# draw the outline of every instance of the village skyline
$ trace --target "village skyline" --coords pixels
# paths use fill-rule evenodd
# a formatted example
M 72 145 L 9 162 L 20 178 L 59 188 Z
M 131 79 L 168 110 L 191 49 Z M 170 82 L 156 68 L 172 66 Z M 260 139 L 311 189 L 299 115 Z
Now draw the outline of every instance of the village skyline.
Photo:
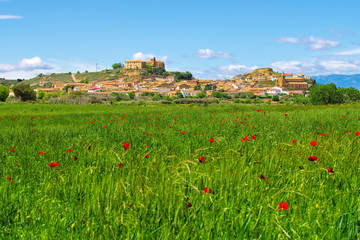
M 128 60 L 141 60 L 148 61 L 154 57 L 165 62 L 168 71 L 190 71 L 198 79 L 221 79 L 252 71 L 258 68 L 272 67 L 275 71 L 313 76 L 332 74 L 353 74 L 360 73 L 360 38 L 357 24 L 360 20 L 357 11 L 360 6 L 358 1 L 352 0 L 339 3 L 320 1 L 314 2 L 307 0 L 295 4 L 288 1 L 278 0 L 269 2 L 255 1 L 250 2 L 225 1 L 220 4 L 216 1 L 186 1 L 171 3 L 165 1 L 149 2 L 141 0 L 136 3 L 107 0 L 101 2 L 95 1 L 72 1 L 66 0 L 56 3 L 43 0 L 22 1 L 18 0 L 0 0 L 0 25 L 4 36 L 1 40 L 0 78 L 13 79 L 30 79 L 41 73 L 45 74 L 84 71 L 94 72 L 109 69 L 114 62 L 124 62 Z

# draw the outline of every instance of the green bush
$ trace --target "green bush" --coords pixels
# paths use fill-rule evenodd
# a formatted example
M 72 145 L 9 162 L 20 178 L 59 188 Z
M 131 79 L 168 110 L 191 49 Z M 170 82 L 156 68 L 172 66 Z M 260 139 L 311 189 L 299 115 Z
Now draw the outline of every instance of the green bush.
M 8 97 L 9 93 L 9 88 L 3 85 L 0 85 L 0 101 L 5 102 Z
M 36 94 L 32 88 L 31 89 L 29 84 L 16 84 L 18 85 L 14 86 L 13 90 L 16 98 L 20 98 L 22 102 L 23 101 L 27 101 L 36 100 Z

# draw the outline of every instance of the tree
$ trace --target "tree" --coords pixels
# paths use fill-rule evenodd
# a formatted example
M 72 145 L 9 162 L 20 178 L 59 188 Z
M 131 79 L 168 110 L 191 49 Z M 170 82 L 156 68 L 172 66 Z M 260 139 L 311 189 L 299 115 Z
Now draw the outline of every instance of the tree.
M 336 85 L 332 83 L 331 84 L 321 85 L 315 85 L 311 87 L 309 94 L 310 102 L 315 105 L 320 105 L 331 104 L 340 103 L 344 102 L 344 95 L 343 91 L 339 90 L 337 90 Z
M 184 98 L 183 93 L 182 95 L 181 91 L 177 91 L 176 94 L 179 98 Z
M 113 70 L 122 68 L 125 66 L 120 62 L 118 63 L 114 63 L 112 66 L 112 68 L 115 69 Z
M 200 92 L 196 94 L 196 98 L 205 98 L 206 97 L 206 93 L 204 92 Z
M 154 95 L 152 99 L 154 101 L 158 101 L 162 99 L 162 95 L 159 93 L 158 93 Z
M 194 87 L 194 90 L 202 90 L 201 86 L 202 85 L 198 84 Z
M 5 102 L 9 94 L 9 88 L 3 85 L 0 85 L 0 101 Z
M 128 95 L 131 101 L 132 100 L 136 97 L 135 96 L 133 92 L 129 92 Z
M 45 97 L 46 93 L 44 90 L 39 89 L 37 92 L 37 95 L 38 99 L 43 99 Z
M 272 101 L 279 101 L 279 96 L 278 95 L 274 95 L 272 98 Z
M 13 91 L 15 95 L 16 98 L 20 98 L 22 102 L 23 101 L 36 100 L 36 94 L 30 86 L 29 84 L 16 84 L 18 85 L 14 86 Z
M 65 88 L 61 89 L 64 90 L 66 92 L 68 92 L 68 89 L 72 89 L 73 90 L 75 86 L 71 84 L 69 84 L 63 87 Z

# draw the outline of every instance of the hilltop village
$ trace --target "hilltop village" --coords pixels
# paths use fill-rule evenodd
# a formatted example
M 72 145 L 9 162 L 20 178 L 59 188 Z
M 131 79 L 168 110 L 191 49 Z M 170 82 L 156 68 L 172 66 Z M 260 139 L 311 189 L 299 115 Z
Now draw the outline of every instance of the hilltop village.
M 55 93 L 65 89 L 68 91 L 81 91 L 100 96 L 105 96 L 114 92 L 117 93 L 127 94 L 131 93 L 136 97 L 145 93 L 154 94 L 159 94 L 170 97 L 182 95 L 184 97 L 197 97 L 200 93 L 210 97 L 213 92 L 222 92 L 227 94 L 232 97 L 251 92 L 255 95 L 261 97 L 285 94 L 298 94 L 306 96 L 308 88 L 315 83 L 310 77 L 301 74 L 295 75 L 275 72 L 270 68 L 257 69 L 250 73 L 239 74 L 230 79 L 217 80 L 199 79 L 194 79 L 191 74 L 187 72 L 179 77 L 179 72 L 166 72 L 165 63 L 154 58 L 149 61 L 135 60 L 124 61 L 126 63 L 113 70 L 106 70 L 96 73 L 71 73 L 61 74 L 41 75 L 29 81 L 32 88 L 37 92 L 41 90 L 50 93 Z

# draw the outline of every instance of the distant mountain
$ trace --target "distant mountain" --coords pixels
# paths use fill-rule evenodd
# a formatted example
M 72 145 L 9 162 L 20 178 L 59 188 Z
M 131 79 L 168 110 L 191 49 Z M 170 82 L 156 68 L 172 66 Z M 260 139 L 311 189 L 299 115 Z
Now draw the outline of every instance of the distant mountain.
M 312 78 L 316 80 L 316 83 L 323 84 L 333 83 L 338 87 L 352 87 L 358 89 L 360 89 L 360 74 L 350 75 L 341 75 L 333 74 L 331 75 L 327 75 L 313 76 Z

